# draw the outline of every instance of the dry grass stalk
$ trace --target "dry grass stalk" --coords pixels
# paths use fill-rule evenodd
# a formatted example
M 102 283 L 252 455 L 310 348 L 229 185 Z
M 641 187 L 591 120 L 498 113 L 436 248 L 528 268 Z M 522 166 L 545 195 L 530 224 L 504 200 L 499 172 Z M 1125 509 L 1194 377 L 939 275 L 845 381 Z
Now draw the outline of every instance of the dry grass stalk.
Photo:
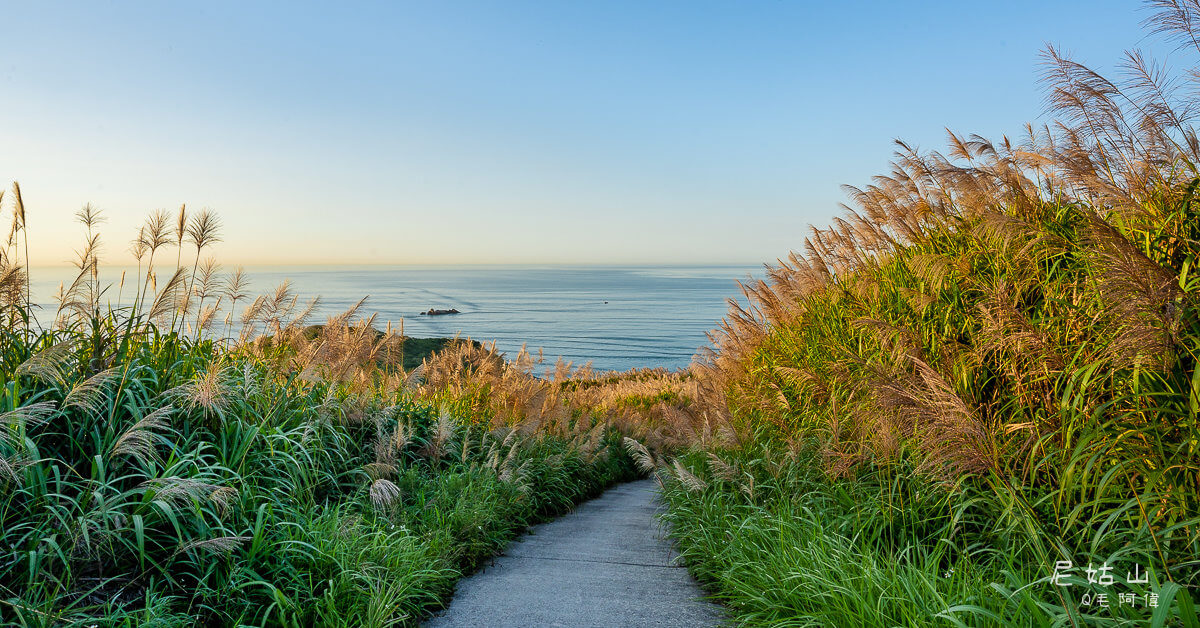
M 203 370 L 196 373 L 191 380 L 164 393 L 166 399 L 192 409 L 199 409 L 207 415 L 219 415 L 227 409 L 232 400 L 233 388 L 229 378 L 236 375 L 226 371 L 222 365 L 212 362 Z
M 727 462 L 715 453 L 710 450 L 708 456 L 713 475 L 717 479 L 728 482 L 734 482 L 739 478 L 740 474 L 734 465 Z
M 1100 274 L 1096 279 L 1096 289 L 1108 305 L 1105 320 L 1113 339 L 1109 348 L 1110 356 L 1117 364 L 1128 367 L 1138 364 L 1164 369 L 1170 367 L 1165 361 L 1182 319 L 1181 292 L 1174 272 L 1154 262 L 1110 224 L 1097 215 L 1089 213 L 1088 240 L 1091 245 L 1090 254 Z
M 208 498 L 223 487 L 191 478 L 174 476 L 155 478 L 144 482 L 142 486 L 154 489 L 154 500 L 159 500 L 173 507 Z
M 10 455 L 0 455 L 0 480 L 20 486 L 22 482 L 21 469 L 30 462 L 17 454 Z
M 29 376 L 44 382 L 52 384 L 65 384 L 69 375 L 69 371 L 75 368 L 75 354 L 78 349 L 74 340 L 64 340 L 48 347 L 33 355 L 18 366 L 15 372 L 19 375 Z
M 198 539 L 182 545 L 173 553 L 176 555 L 183 554 L 193 550 L 200 550 L 223 554 L 229 554 L 235 549 L 245 543 L 250 541 L 254 538 L 250 536 L 223 536 L 206 539 Z
M 645 445 L 629 437 L 625 437 L 622 441 L 624 446 L 627 451 L 633 458 L 639 470 L 645 473 L 652 473 L 657 467 L 655 460 Z
M 174 408 L 170 406 L 164 406 L 148 414 L 134 424 L 118 437 L 109 453 L 109 458 L 115 458 L 119 456 L 128 456 L 137 460 L 143 465 L 149 465 L 151 461 L 159 462 L 159 458 L 155 444 L 156 439 L 161 438 L 161 432 L 169 431 L 169 417 Z
M 99 412 L 99 405 L 105 401 L 105 391 L 109 384 L 120 379 L 121 373 L 120 368 L 114 367 L 99 372 L 85 379 L 75 383 L 65 397 L 63 403 L 63 408 L 77 408 L 92 413 Z
M 395 474 L 397 469 L 395 465 L 381 462 L 373 462 L 367 464 L 364 468 L 364 470 L 372 480 L 385 479 Z
M 380 478 L 373 481 L 369 491 L 372 504 L 379 509 L 384 509 L 388 507 L 401 497 L 402 493 L 399 487 L 387 479 Z
M 689 471 L 678 458 L 673 460 L 673 468 L 676 478 L 685 489 L 690 492 L 701 491 L 707 488 L 707 483 L 703 480 Z

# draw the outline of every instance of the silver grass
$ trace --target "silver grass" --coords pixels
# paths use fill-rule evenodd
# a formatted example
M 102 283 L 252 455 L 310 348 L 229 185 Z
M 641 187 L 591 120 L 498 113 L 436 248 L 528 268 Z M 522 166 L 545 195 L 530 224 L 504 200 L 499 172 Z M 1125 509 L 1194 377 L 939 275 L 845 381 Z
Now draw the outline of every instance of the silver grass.
M 120 368 L 114 367 L 99 372 L 73 386 L 64 399 L 63 407 L 70 408 L 77 408 L 92 413 L 98 412 L 98 406 L 104 399 L 104 392 L 109 383 L 121 378 Z
M 625 437 L 622 442 L 626 450 L 633 458 L 638 468 L 645 473 L 649 473 L 654 471 L 656 467 L 654 458 L 643 444 L 629 437 Z
M 198 539 L 182 545 L 175 551 L 174 556 L 194 550 L 200 550 L 222 554 L 228 554 L 241 545 L 252 540 L 252 536 L 223 536 L 209 539 Z
M 674 473 L 682 486 L 689 492 L 704 490 L 707 486 L 706 482 L 686 469 L 679 459 L 676 458 L 673 462 Z
M 35 354 L 18 366 L 15 372 L 19 375 L 27 375 L 49 384 L 62 384 L 67 378 L 67 372 L 73 365 L 74 353 L 76 349 L 74 340 L 65 340 L 48 347 Z
M 379 478 L 372 483 L 369 491 L 371 501 L 376 508 L 382 509 L 390 505 L 402 495 L 401 491 L 398 486 L 386 479 Z
M 155 446 L 155 440 L 162 437 L 160 433 L 169 429 L 169 415 L 174 409 L 168 405 L 155 410 L 144 417 L 133 425 L 118 437 L 109 454 L 110 458 L 121 456 L 128 456 L 136 459 L 144 465 L 159 459 Z

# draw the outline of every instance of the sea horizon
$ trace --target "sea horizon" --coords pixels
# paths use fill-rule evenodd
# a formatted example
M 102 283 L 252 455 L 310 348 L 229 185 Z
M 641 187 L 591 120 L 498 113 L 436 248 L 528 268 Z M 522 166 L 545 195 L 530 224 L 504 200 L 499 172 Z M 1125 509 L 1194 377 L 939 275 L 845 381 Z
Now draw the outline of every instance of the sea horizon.
M 400 328 L 410 337 L 461 337 L 491 344 L 511 359 L 524 347 L 534 355 L 541 349 L 549 368 L 560 358 L 578 367 L 589 363 L 595 370 L 618 371 L 633 368 L 685 369 L 708 342 L 707 333 L 717 327 L 728 310 L 728 299 L 741 297 L 736 281 L 752 276 L 763 267 L 744 264 L 398 264 L 244 264 L 251 295 L 266 294 L 288 280 L 301 310 L 314 296 L 321 299 L 307 323 L 316 324 L 348 309 L 366 296 L 360 317 L 375 315 L 374 326 Z M 60 283 L 68 285 L 78 271 L 69 266 L 34 265 L 31 269 L 34 302 L 47 312 Z M 137 266 L 100 266 L 100 282 L 109 286 L 106 300 L 118 305 L 129 300 L 130 289 L 120 296 L 120 272 L 131 286 Z M 166 269 L 174 270 L 174 260 L 156 261 L 156 279 L 161 282 Z M 421 314 L 430 309 L 458 309 L 458 314 L 435 316 Z M 223 265 L 222 272 L 231 272 L 239 266 Z

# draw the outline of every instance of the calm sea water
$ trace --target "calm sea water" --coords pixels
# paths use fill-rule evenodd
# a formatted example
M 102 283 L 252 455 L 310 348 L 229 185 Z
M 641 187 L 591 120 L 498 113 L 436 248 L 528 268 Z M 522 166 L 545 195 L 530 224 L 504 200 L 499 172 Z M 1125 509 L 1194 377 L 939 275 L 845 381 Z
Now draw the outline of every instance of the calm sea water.
M 540 346 L 551 363 L 557 356 L 580 365 L 590 361 L 596 369 L 621 370 L 633 367 L 685 368 L 727 311 L 726 300 L 739 294 L 735 281 L 760 273 L 761 267 L 739 266 L 466 266 L 446 267 L 402 266 L 247 266 L 254 293 L 268 292 L 287 279 L 302 299 L 319 295 L 323 302 L 312 322 L 321 322 L 329 315 L 341 312 L 364 296 L 370 296 L 365 310 L 377 313 L 380 328 L 390 320 L 396 327 L 403 318 L 405 333 L 413 337 L 461 336 L 487 342 L 496 341 L 498 349 L 513 356 L 524 343 L 534 353 Z M 61 282 L 70 282 L 71 268 L 34 268 L 34 300 L 47 304 Z M 460 310 L 462 314 L 430 317 L 418 314 L 431 308 Z M 122 269 L 104 268 L 101 276 L 116 281 Z

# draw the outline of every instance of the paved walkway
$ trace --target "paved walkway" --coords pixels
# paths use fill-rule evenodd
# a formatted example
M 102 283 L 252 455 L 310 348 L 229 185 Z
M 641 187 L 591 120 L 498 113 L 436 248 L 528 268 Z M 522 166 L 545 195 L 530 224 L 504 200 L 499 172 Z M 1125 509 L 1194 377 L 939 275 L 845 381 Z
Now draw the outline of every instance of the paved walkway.
M 658 506 L 653 479 L 616 486 L 563 518 L 532 528 L 531 533 L 513 544 L 490 566 L 458 584 L 450 606 L 426 625 L 434 628 L 555 626 L 574 627 L 705 627 L 718 625 L 722 619 L 720 607 L 702 599 L 703 593 L 680 563 L 654 515 Z

